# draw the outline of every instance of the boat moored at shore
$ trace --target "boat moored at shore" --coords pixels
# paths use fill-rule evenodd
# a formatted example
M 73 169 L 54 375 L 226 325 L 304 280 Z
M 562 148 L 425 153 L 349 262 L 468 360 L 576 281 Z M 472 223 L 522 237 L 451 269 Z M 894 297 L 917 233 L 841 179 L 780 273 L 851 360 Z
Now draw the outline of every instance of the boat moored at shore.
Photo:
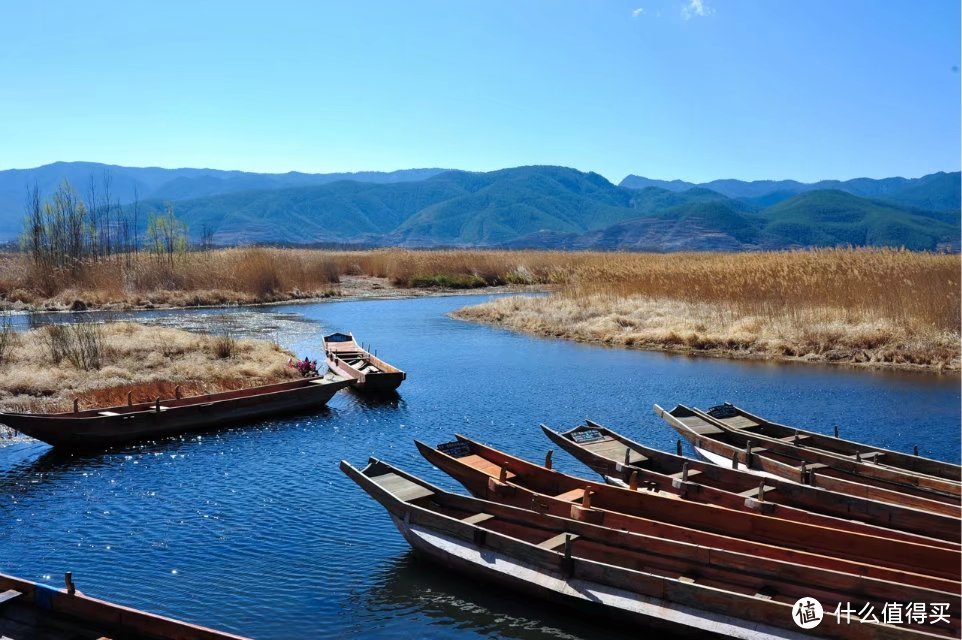
M 405 372 L 382 360 L 359 345 L 352 334 L 335 333 L 324 337 L 324 345 L 327 364 L 331 371 L 354 381 L 354 388 L 362 391 L 374 393 L 389 393 L 395 391 L 406 378 Z
M 322 408 L 337 391 L 351 384 L 351 379 L 333 375 L 328 375 L 205 395 L 160 400 L 150 403 L 130 403 L 126 405 L 54 414 L 36 414 L 0 412 L 0 424 L 57 447 L 68 448 L 99 447 L 210 429 L 256 419 Z

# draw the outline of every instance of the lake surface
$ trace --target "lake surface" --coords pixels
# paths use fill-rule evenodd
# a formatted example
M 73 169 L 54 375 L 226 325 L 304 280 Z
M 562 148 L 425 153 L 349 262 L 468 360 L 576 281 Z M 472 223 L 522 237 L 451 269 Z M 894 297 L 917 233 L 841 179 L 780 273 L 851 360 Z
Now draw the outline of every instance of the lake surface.
M 587 416 L 659 448 L 675 450 L 675 433 L 652 414 L 651 405 L 683 403 L 704 407 L 731 400 L 774 420 L 829 432 L 838 423 L 842 436 L 908 452 L 917 444 L 923 455 L 959 462 L 960 377 L 859 371 L 818 366 L 747 363 L 610 349 L 534 338 L 450 319 L 446 313 L 487 296 L 326 303 L 242 309 L 137 313 L 146 321 L 194 328 L 229 323 L 235 331 L 273 337 L 299 354 L 321 358 L 320 335 L 349 330 L 410 373 L 396 401 L 370 402 L 348 390 L 338 393 L 324 412 L 88 455 L 62 455 L 35 441 L 22 440 L 0 447 L 0 571 L 61 586 L 63 571 L 72 570 L 79 588 L 87 594 L 259 638 L 591 638 L 599 635 L 596 623 L 449 574 L 415 558 L 385 512 L 337 470 L 342 457 L 361 467 L 372 454 L 449 489 L 460 487 L 422 460 L 411 442 L 417 438 L 436 445 L 459 432 L 540 462 L 550 445 L 537 426 L 571 427 Z M 566 453 L 555 451 L 555 468 L 591 476 Z M 638 637 L 606 629 L 607 638 Z

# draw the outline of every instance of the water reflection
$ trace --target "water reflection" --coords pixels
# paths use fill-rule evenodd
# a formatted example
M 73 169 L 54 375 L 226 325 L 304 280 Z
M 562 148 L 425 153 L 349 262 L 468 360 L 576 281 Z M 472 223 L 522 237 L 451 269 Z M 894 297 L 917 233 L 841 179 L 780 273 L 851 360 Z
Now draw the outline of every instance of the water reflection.
M 462 491 L 458 484 L 426 463 L 411 444 L 415 437 L 435 445 L 460 432 L 531 460 L 542 460 L 550 444 L 537 428 L 541 421 L 561 430 L 590 417 L 651 446 L 675 451 L 677 435 L 651 413 L 651 403 L 708 406 L 729 400 L 772 419 L 830 433 L 834 423 L 841 423 L 843 436 L 909 452 L 916 443 L 925 455 L 959 461 L 959 377 L 691 358 L 543 340 L 453 320 L 448 312 L 486 297 L 347 302 L 220 310 L 154 311 L 110 316 L 194 329 L 230 322 L 238 335 L 272 336 L 300 356 L 322 357 L 321 335 L 350 330 L 410 374 L 396 397 L 378 398 L 341 390 L 323 411 L 88 454 L 60 454 L 30 439 L 0 440 L 0 566 L 8 572 L 44 581 L 71 569 L 86 593 L 267 640 L 322 637 L 475 638 L 620 638 L 621 627 L 604 628 L 553 606 L 417 562 L 385 513 L 336 468 L 340 458 L 360 465 L 373 454 L 448 490 Z M 555 467 L 568 473 L 588 474 L 573 458 L 556 450 Z M 72 314 L 52 314 L 43 321 L 69 321 Z M 22 328 L 29 326 L 28 316 L 16 317 Z
M 435 626 L 467 630 L 477 635 L 522 640 L 571 640 L 603 636 L 611 640 L 635 640 L 638 634 L 615 624 L 607 624 L 595 617 L 587 617 L 567 608 L 559 608 L 536 598 L 519 595 L 505 598 L 503 587 L 475 581 L 420 557 L 409 551 L 391 560 L 371 576 L 375 586 L 355 596 L 358 608 L 366 610 L 373 621 L 393 617 L 401 620 L 410 615 L 425 616 Z M 387 627 L 369 637 L 399 637 L 405 635 L 402 625 Z M 659 633 L 659 637 L 672 638 L 667 635 Z

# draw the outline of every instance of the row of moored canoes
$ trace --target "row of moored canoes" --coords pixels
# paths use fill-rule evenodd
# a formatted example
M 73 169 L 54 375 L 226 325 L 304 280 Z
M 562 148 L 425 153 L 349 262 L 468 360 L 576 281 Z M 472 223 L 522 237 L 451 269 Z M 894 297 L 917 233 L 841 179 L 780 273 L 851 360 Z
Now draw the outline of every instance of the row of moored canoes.
M 525 460 L 463 436 L 437 447 L 415 443 L 425 459 L 461 483 L 474 497 L 452 494 L 383 461 L 372 459 L 363 470 L 342 461 L 342 470 L 389 511 L 402 534 L 415 550 L 452 569 L 612 618 L 627 618 L 651 625 L 744 638 L 784 637 L 881 638 L 957 637 L 961 629 L 960 467 L 770 423 L 728 404 L 705 412 L 683 407 L 655 411 L 715 464 L 678 455 L 652 449 L 592 421 L 563 432 L 541 427 L 551 441 L 604 477 L 600 483 L 560 472 L 550 451 L 543 463 Z M 799 626 L 813 599 L 824 608 L 820 624 L 803 629 Z

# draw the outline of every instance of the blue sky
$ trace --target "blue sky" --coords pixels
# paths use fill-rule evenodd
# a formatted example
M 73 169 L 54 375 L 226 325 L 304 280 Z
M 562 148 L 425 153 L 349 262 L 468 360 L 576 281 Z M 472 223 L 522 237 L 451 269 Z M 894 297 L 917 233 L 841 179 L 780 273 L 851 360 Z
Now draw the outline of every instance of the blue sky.
M 701 181 L 724 177 L 802 179 L 907 176 L 960 168 L 960 6 L 954 0 L 598 0 L 456 0 L 387 2 L 87 2 L 4 2 L 0 15 L 0 169 L 30 167 L 58 160 L 87 160 L 138 166 L 195 166 L 275 172 L 381 170 L 431 166 L 483 170 L 528 164 L 556 164 L 596 171 L 616 182 L 627 174 Z

